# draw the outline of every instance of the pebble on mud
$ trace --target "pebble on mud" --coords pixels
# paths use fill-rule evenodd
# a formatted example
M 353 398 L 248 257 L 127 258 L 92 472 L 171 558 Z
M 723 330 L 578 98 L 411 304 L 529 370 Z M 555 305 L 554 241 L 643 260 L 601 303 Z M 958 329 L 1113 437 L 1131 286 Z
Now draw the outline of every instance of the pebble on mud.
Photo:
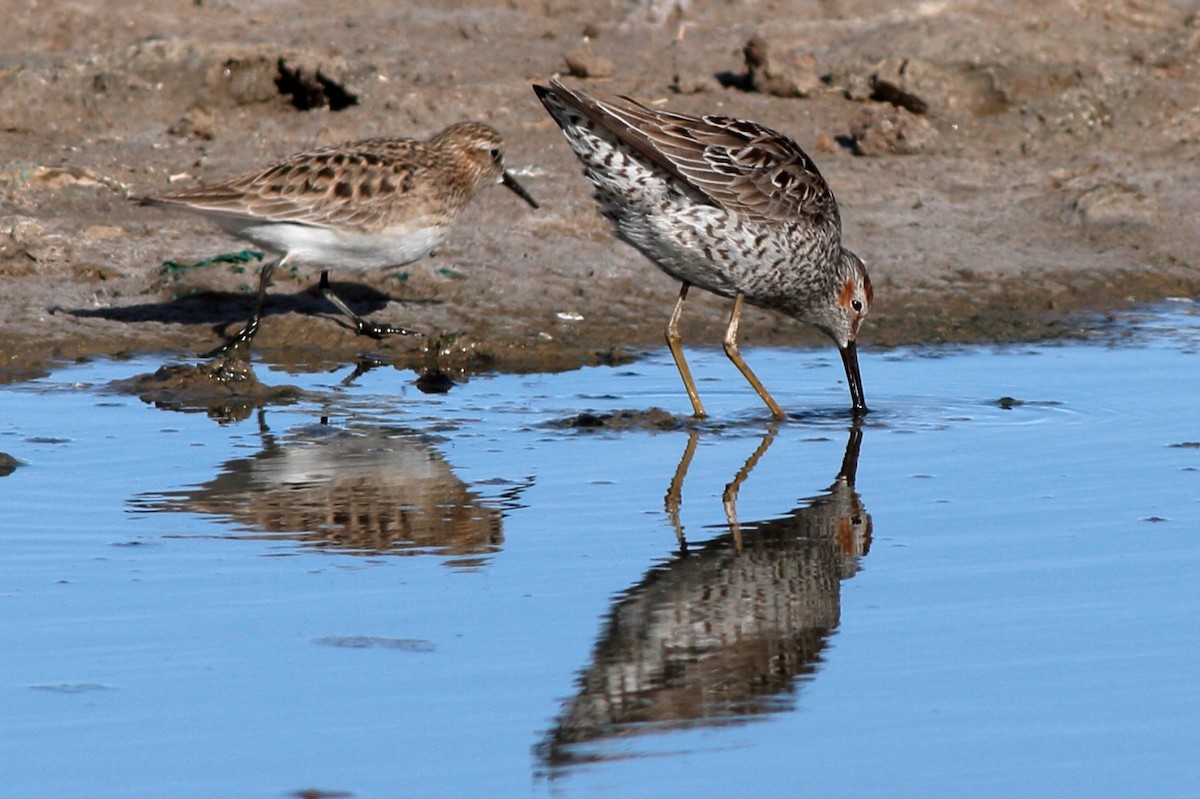
M 11 276 L 22 276 L 35 274 L 34 259 L 28 255 L 28 248 L 37 244 L 45 234 L 44 227 L 34 219 L 27 217 L 10 217 L 4 220 L 0 231 L 0 275 Z
M 925 118 L 913 114 L 901 107 L 885 104 L 866 106 L 851 123 L 847 143 L 857 155 L 871 156 L 887 154 L 913 154 L 925 150 L 937 136 L 937 132 Z
M 1154 228 L 1159 210 L 1155 201 L 1135 186 L 1123 183 L 1113 182 L 1094 186 L 1082 192 L 1071 204 L 1070 208 L 1075 222 L 1086 236 L 1094 240 L 1104 241 L 1113 240 L 1128 243 L 1129 238 L 1145 234 Z
M 71 242 L 66 236 L 48 233 L 40 222 L 30 217 L 21 216 L 8 218 L 0 230 L 0 259 L 23 255 L 26 262 L 53 263 L 68 260 L 72 252 Z M 21 274 L 29 272 L 18 269 L 8 274 Z
M 792 98 L 805 98 L 821 84 L 815 68 L 815 58 L 810 54 L 800 54 L 790 51 L 775 54 L 774 60 L 770 57 L 768 44 L 761 36 L 755 35 L 746 44 L 743 49 L 746 70 L 745 83 L 750 90 L 779 97 Z
M 964 63 L 938 63 L 922 58 L 898 55 L 872 64 L 858 62 L 835 65 L 825 79 L 831 86 L 840 87 L 846 98 L 858 102 L 887 104 L 901 108 L 915 115 L 928 116 L 947 121 L 968 122 L 972 120 L 1000 115 L 1012 106 L 1013 100 L 1001 77 L 1002 70 L 990 64 Z
M 679 95 L 690 95 L 708 92 L 715 86 L 711 77 L 705 74 L 681 74 L 673 76 L 671 84 L 673 90 Z
M 218 131 L 217 122 L 213 113 L 203 106 L 195 105 L 188 109 L 182 117 L 169 127 L 167 132 L 175 136 L 207 141 L 214 139 Z
M 585 79 L 611 78 L 614 71 L 614 65 L 611 59 L 595 54 L 586 43 L 564 56 L 564 60 L 570 76 Z
M 869 99 L 879 102 L 885 102 L 917 114 L 923 114 L 929 111 L 930 103 L 922 96 L 924 92 L 919 91 L 920 79 L 914 79 L 913 73 L 918 76 L 922 73 L 905 59 L 899 62 L 880 66 L 878 70 L 869 77 L 868 84 L 871 90 Z M 920 67 L 920 62 L 915 63 Z

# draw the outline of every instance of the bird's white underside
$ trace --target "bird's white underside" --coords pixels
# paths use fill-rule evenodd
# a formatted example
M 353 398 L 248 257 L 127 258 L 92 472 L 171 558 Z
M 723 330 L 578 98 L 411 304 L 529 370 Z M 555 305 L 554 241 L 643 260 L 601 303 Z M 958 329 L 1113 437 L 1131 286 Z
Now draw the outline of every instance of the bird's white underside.
M 226 232 L 273 252 L 286 254 L 290 264 L 335 267 L 339 270 L 365 271 L 397 267 L 420 260 L 444 240 L 445 227 L 431 226 L 399 226 L 374 234 L 344 231 L 328 227 L 282 222 L 253 222 L 243 219 L 217 218 L 216 220 Z

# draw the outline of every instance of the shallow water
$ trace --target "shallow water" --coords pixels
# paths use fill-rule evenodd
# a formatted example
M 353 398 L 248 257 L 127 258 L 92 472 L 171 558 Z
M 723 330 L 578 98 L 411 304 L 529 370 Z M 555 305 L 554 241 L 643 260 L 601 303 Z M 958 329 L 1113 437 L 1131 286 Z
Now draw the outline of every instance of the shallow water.
M 1188 302 L 1125 318 L 1115 333 L 1095 342 L 995 348 L 924 348 L 862 354 L 870 416 L 851 431 L 836 352 L 748 349 L 746 358 L 795 418 L 776 426 L 719 350 L 690 353 L 712 422 L 673 430 L 562 427 L 582 411 L 689 407 L 665 351 L 628 366 L 555 375 L 478 377 L 442 396 L 419 393 L 408 374 L 379 368 L 342 385 L 348 373 L 259 375 L 317 392 L 294 405 L 269 407 L 237 423 L 156 408 L 103 387 L 160 365 L 152 359 L 79 364 L 38 382 L 0 388 L 0 449 L 22 463 L 0 481 L 0 756 L 5 796 L 439 796 L 962 796 L 1198 795 L 1200 546 L 1200 315 Z

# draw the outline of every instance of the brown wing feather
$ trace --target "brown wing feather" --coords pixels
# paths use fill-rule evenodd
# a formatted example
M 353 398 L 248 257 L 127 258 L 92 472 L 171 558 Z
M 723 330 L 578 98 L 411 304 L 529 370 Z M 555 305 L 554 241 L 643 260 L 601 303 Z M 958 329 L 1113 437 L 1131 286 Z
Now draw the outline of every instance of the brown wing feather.
M 263 169 L 235 177 L 216 185 L 198 187 L 152 198 L 155 204 L 181 206 L 197 211 L 271 222 L 290 222 L 319 226 L 354 225 L 372 217 L 371 211 L 378 204 L 386 208 L 390 217 L 407 218 L 413 216 L 404 201 L 419 169 L 437 168 L 436 158 L 414 156 L 414 149 L 428 147 L 424 142 L 408 141 L 368 140 L 351 145 L 299 153 Z M 356 176 L 352 181 L 344 172 L 346 166 L 355 166 Z M 355 197 L 354 203 L 345 203 L 348 196 Z
M 803 216 L 814 224 L 840 226 L 836 200 L 813 162 L 793 140 L 775 131 L 752 122 L 721 116 L 695 116 L 654 110 L 623 96 L 620 103 L 603 101 L 569 89 L 556 81 L 551 83 L 556 95 L 652 162 L 714 202 L 748 218 L 772 222 L 794 221 Z

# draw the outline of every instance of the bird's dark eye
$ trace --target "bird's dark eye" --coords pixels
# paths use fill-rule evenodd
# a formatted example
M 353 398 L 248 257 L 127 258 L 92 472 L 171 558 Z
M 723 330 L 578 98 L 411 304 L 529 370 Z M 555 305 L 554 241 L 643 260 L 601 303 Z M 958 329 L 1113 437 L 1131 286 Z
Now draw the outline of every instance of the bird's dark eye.
M 490 155 L 493 160 L 498 162 L 502 160 L 502 156 L 503 154 L 500 148 L 492 148 L 490 151 Z
M 857 312 L 861 312 L 863 305 L 861 301 L 856 299 L 851 302 L 852 308 Z

